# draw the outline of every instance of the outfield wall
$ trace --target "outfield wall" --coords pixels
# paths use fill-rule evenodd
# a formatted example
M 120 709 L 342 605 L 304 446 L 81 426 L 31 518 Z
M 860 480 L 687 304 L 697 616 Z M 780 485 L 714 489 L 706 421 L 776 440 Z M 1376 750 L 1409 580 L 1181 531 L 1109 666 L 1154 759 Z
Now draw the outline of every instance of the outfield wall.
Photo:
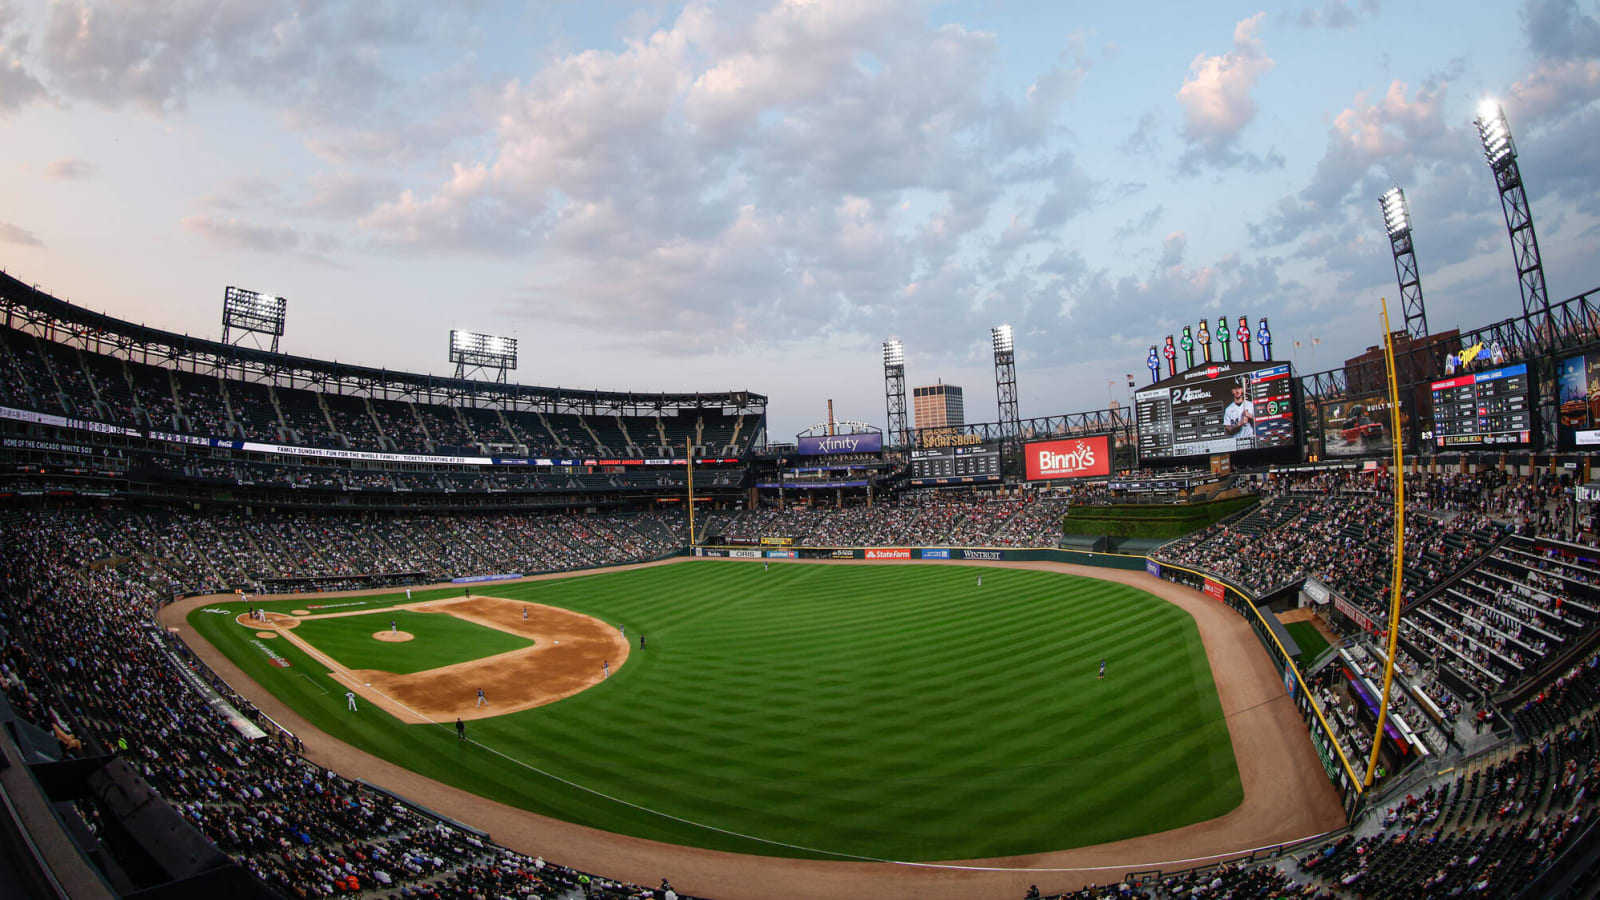
M 1364 787 L 1313 697 L 1304 677 L 1248 593 L 1209 574 L 1140 555 L 1049 548 L 895 547 L 789 547 L 779 550 L 746 546 L 696 547 L 682 552 L 685 556 L 765 559 L 912 560 L 935 562 L 986 561 L 1032 562 L 1043 561 L 1128 570 L 1143 570 L 1159 578 L 1194 588 L 1227 605 L 1249 622 L 1260 643 L 1282 672 L 1284 685 L 1299 710 L 1327 777 L 1340 795 L 1348 821 L 1362 809 Z

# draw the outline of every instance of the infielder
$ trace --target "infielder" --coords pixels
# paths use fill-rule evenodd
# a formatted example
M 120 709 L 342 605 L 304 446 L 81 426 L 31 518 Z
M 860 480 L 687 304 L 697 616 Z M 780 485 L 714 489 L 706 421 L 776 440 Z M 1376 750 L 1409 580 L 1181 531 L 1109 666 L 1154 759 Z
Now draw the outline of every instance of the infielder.
M 603 675 L 604 679 L 609 679 L 609 661 L 605 660 L 603 663 Z
M 476 707 L 481 707 L 487 703 L 484 691 L 481 687 L 477 692 L 477 700 Z

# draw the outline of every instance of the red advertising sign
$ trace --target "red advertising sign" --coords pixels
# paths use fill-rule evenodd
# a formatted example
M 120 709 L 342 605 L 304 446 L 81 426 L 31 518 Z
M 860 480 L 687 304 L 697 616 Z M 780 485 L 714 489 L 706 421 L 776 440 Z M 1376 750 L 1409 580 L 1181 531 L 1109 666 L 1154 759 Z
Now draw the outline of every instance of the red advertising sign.
M 1224 585 L 1210 578 L 1206 578 L 1204 584 L 1204 593 L 1220 602 L 1225 601 L 1226 597 Z
M 1027 480 L 1042 480 L 1099 476 L 1108 476 L 1111 471 L 1111 445 L 1109 435 L 1027 443 L 1024 448 Z
M 911 559 L 911 551 L 908 549 L 892 549 L 870 548 L 865 551 L 865 559 Z

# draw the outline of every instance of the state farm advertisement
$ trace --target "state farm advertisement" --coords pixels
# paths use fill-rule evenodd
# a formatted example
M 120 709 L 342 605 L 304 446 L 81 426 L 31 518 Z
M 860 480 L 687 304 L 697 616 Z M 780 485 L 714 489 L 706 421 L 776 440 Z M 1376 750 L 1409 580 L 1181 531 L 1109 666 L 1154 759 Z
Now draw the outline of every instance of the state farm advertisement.
M 1108 434 L 1089 437 L 1029 443 L 1025 445 L 1026 477 L 1029 481 L 1100 476 L 1109 476 L 1111 469 L 1111 443 Z
M 896 549 L 870 548 L 865 551 L 865 558 L 870 559 L 911 559 L 911 549 Z

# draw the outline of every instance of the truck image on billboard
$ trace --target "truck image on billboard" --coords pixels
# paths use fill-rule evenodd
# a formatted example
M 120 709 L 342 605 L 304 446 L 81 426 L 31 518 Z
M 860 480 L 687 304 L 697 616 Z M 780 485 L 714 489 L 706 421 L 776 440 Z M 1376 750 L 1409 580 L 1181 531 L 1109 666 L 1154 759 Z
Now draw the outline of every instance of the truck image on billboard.
M 1109 476 L 1111 469 L 1111 443 L 1108 434 L 1088 437 L 1027 443 L 1024 448 L 1026 477 L 1029 481 L 1100 476 Z

